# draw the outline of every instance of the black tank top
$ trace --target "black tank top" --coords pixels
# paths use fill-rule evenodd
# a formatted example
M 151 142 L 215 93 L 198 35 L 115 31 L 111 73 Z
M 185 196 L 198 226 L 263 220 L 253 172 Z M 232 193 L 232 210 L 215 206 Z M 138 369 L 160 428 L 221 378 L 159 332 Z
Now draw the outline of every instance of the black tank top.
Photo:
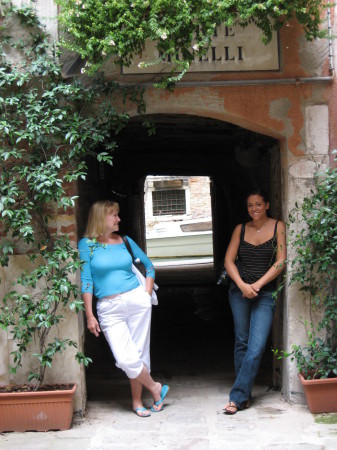
M 243 281 L 247 283 L 252 284 L 263 276 L 275 262 L 277 253 L 277 227 L 278 221 L 275 222 L 274 237 L 263 243 L 258 245 L 250 244 L 244 240 L 245 228 L 245 224 L 242 224 L 242 227 L 240 243 L 238 251 L 238 257 L 240 264 L 240 270 Z M 277 282 L 276 278 L 265 285 L 261 290 L 266 291 L 271 291 L 275 290 Z

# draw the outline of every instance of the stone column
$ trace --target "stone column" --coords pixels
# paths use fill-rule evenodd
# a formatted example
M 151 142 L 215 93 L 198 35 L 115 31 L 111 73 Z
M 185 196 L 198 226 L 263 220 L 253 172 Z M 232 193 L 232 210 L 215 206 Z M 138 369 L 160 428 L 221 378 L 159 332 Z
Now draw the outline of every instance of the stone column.
M 328 157 L 329 147 L 329 113 L 327 105 L 314 105 L 305 107 L 305 125 L 304 136 L 305 150 L 304 155 L 298 157 L 289 165 L 288 172 L 288 210 L 291 211 L 297 201 L 300 205 L 304 197 L 310 195 L 310 191 L 314 185 L 314 178 L 316 173 L 325 170 L 329 163 Z M 303 323 L 306 319 L 310 324 L 310 307 L 308 295 L 299 290 L 300 286 L 287 286 L 285 294 L 284 317 L 284 348 L 290 352 L 293 344 L 300 344 L 304 345 L 307 341 L 306 331 Z M 300 384 L 297 375 L 296 361 L 292 362 L 287 358 L 284 363 L 283 384 L 283 389 L 284 393 L 289 400 L 298 403 L 304 402 L 304 395 Z M 288 260 L 292 260 L 294 256 L 294 249 L 288 244 Z M 291 275 L 291 262 L 288 265 L 288 282 Z M 304 224 L 296 224 L 299 228 Z

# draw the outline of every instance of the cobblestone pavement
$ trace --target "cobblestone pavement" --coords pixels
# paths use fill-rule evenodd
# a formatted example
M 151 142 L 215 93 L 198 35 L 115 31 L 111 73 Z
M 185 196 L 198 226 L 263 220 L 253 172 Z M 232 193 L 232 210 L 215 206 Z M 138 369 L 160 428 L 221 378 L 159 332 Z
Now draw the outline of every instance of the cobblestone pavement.
M 33 450 L 46 449 L 57 450 L 116 449 L 141 450 L 145 449 L 194 450 L 252 450 L 257 449 L 262 450 L 317 450 L 337 448 L 337 414 L 312 415 L 306 405 L 289 405 L 282 397 L 280 392 L 272 390 L 262 383 L 258 384 L 253 393 L 253 403 L 252 407 L 233 416 L 224 415 L 222 409 L 227 398 L 230 387 L 228 378 L 224 387 L 223 372 L 217 375 L 213 373 L 200 376 L 191 375 L 177 376 L 165 381 L 169 383 L 171 389 L 167 397 L 164 411 L 152 414 L 150 418 L 138 418 L 131 410 L 129 387 L 125 379 L 119 378 L 107 381 L 101 380 L 95 394 L 95 400 L 89 400 L 85 418 L 74 417 L 72 428 L 67 431 L 39 433 L 5 433 L 0 436 L 0 448 L 4 450 Z M 145 397 L 145 404 L 150 406 L 151 402 L 149 397 Z

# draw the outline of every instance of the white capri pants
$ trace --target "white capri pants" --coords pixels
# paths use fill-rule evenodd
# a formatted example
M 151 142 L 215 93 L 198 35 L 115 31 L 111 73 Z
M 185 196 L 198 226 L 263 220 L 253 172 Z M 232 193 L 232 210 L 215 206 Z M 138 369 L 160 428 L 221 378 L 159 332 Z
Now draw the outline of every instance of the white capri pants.
M 144 365 L 150 374 L 150 335 L 152 306 L 151 301 L 151 296 L 145 291 L 143 286 L 140 286 L 135 289 L 118 295 L 111 298 L 100 299 L 97 303 L 97 313 L 101 329 L 107 340 L 116 361 L 116 366 L 123 370 L 129 378 L 133 379 L 140 375 Z

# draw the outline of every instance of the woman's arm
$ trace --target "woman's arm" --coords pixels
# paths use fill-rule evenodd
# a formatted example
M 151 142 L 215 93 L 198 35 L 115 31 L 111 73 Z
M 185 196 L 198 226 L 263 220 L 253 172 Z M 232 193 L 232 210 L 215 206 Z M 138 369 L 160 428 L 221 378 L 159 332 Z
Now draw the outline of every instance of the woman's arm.
M 153 286 L 154 288 L 155 271 L 154 267 L 151 261 L 148 257 L 138 245 L 128 236 L 127 237 L 127 238 L 130 244 L 135 259 L 139 258 L 140 261 L 144 264 L 146 271 L 146 285 L 145 289 L 147 293 L 151 296 L 152 296 Z
M 78 247 L 80 259 L 82 263 L 80 276 L 81 278 L 81 293 L 93 293 L 93 282 L 91 270 L 91 259 L 94 248 L 92 242 L 89 238 L 83 238 L 78 242 Z
M 285 267 L 285 263 L 287 255 L 286 246 L 286 231 L 284 222 L 279 221 L 277 225 L 277 251 L 276 260 L 272 267 L 264 274 L 261 278 L 251 285 L 255 292 L 258 293 L 261 288 L 268 283 L 274 279 L 283 271 Z
M 92 333 L 97 337 L 98 337 L 101 330 L 98 322 L 93 313 L 92 304 L 92 294 L 87 292 L 82 294 L 82 298 L 84 303 L 85 312 L 87 321 L 87 327 L 91 333 Z
M 91 271 L 91 255 L 93 250 L 90 246 L 90 240 L 87 238 L 82 238 L 79 243 L 78 248 L 80 252 L 80 259 L 82 260 L 83 264 L 81 268 L 81 287 L 82 299 L 84 303 L 85 312 L 87 321 L 87 327 L 91 333 L 98 337 L 100 330 L 101 332 L 98 322 L 93 313 L 92 304 L 93 283 Z
M 242 225 L 238 225 L 234 230 L 225 256 L 225 268 L 229 276 L 236 284 L 242 292 L 244 297 L 250 298 L 254 298 L 258 295 L 254 289 L 248 284 L 243 281 L 241 277 L 235 262 L 237 255 L 240 243 L 240 237 Z
M 146 277 L 146 292 L 149 293 L 150 296 L 152 296 L 152 293 L 154 285 L 154 278 L 147 276 Z
M 144 264 L 146 271 L 146 289 L 151 295 L 152 291 L 155 277 L 155 270 L 153 265 L 151 261 L 148 257 L 138 245 L 129 237 L 127 237 L 128 240 L 132 249 L 133 254 L 136 260 L 138 257 L 140 261 Z M 150 289 L 151 288 L 150 292 L 148 289 Z

